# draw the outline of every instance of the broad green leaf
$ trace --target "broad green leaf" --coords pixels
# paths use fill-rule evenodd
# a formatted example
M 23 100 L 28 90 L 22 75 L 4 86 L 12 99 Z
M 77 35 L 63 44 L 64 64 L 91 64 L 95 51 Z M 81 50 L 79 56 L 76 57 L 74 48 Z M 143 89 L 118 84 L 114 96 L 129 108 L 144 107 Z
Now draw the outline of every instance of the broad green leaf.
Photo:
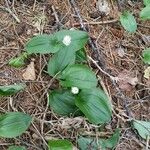
M 94 150 L 104 150 L 111 149 L 115 148 L 115 147 L 117 144 L 119 140 L 120 134 L 119 128 L 118 130 L 117 128 L 113 135 L 109 138 L 107 139 L 103 139 L 99 138 L 99 139 L 88 137 L 80 137 L 77 142 L 78 142 L 78 147 L 79 145 L 80 150 L 89 150 L 87 149 Z
M 105 123 L 111 120 L 112 111 L 112 107 L 107 97 L 103 91 L 97 88 L 93 88 L 91 89 L 87 89 L 81 90 L 81 91 L 77 97 L 75 103 L 78 108 L 79 106 L 79 108 L 88 119 L 91 123 L 96 124 L 100 124 Z
M 97 86 L 97 81 L 95 73 L 86 66 L 77 64 L 75 64 L 70 66 L 69 66 L 64 70 L 60 76 L 61 81 L 61 85 L 65 87 L 78 87 L 80 89 L 86 89 L 90 88 L 89 89 Z
M 75 30 L 62 30 L 60 31 L 55 33 L 54 35 L 57 39 L 58 41 L 63 42 L 64 38 L 67 36 L 69 36 L 71 40 L 71 43 L 67 46 L 68 48 L 69 49 L 73 51 L 75 51 L 79 50 L 84 47 L 87 42 L 88 38 L 88 33 L 83 31 Z M 66 46 L 65 43 L 64 46 Z
M 99 150 L 100 146 L 101 147 L 99 142 L 94 138 L 90 137 L 79 137 L 78 141 L 77 139 L 78 145 L 80 150 Z
M 22 67 L 25 65 L 25 61 L 27 58 L 27 53 L 24 53 L 22 54 L 18 57 L 14 58 L 9 61 L 9 65 L 10 65 L 17 68 Z
M 66 115 L 69 116 L 71 114 L 79 114 L 79 110 L 77 106 L 76 108 L 75 102 L 75 98 L 73 94 L 68 90 L 55 90 L 51 92 L 50 93 L 49 98 L 49 102 L 50 106 L 53 110 L 55 112 L 58 114 L 62 115 Z
M 59 41 L 52 35 L 48 35 L 44 34 L 45 35 L 39 35 L 35 37 L 34 37 L 30 40 L 29 40 L 25 46 L 25 48 L 29 54 L 36 53 L 46 54 L 49 53 L 54 53 L 58 51 L 62 48 L 63 48 L 63 43 Z
M 25 150 L 27 149 L 23 146 L 11 146 L 7 149 L 10 150 Z
M 115 148 L 119 140 L 120 136 L 120 130 L 118 129 L 116 129 L 114 133 L 111 137 L 107 139 L 103 139 L 100 141 L 102 149 L 103 150 L 110 148 L 110 149 Z
M 150 19 L 150 5 L 147 5 L 145 8 L 144 7 L 140 13 L 140 17 L 144 20 L 146 20 Z
M 22 90 L 27 86 L 24 84 L 16 84 L 12 85 L 8 85 L 0 86 L 0 96 L 9 96 L 15 94 L 20 91 Z
M 150 122 L 137 120 L 134 120 L 133 123 L 134 128 L 138 131 L 139 134 L 142 138 L 147 139 L 148 135 L 150 138 Z
M 150 64 L 150 48 L 148 48 L 144 50 L 142 54 L 143 55 L 143 59 L 144 63 Z
M 49 142 L 48 140 L 49 150 L 73 150 L 73 146 L 71 142 L 67 140 L 50 140 Z
M 137 28 L 137 24 L 135 18 L 134 17 L 130 12 L 126 11 L 122 13 L 120 17 L 120 20 L 121 24 L 124 28 L 126 30 L 131 33 L 135 32 Z
M 7 138 L 13 138 L 19 136 L 27 130 L 31 122 L 32 118 L 27 114 L 25 114 L 21 112 L 11 112 L 4 114 L 0 115 L 0 137 Z
M 76 52 L 76 62 L 79 63 L 86 63 L 87 61 L 86 53 L 85 52 L 84 48 L 83 47 L 82 49 Z
M 76 51 L 82 48 L 83 48 L 86 43 L 88 39 L 88 35 L 87 32 L 75 30 L 62 30 L 60 31 L 55 33 L 51 35 L 45 35 L 47 34 L 41 35 L 37 35 L 39 36 L 34 37 L 30 40 L 29 41 L 25 46 L 25 48 L 29 54 L 36 53 L 46 54 L 47 53 L 55 53 L 60 50 L 66 48 L 66 47 L 72 51 Z M 64 41 L 65 36 L 66 37 L 69 37 L 70 39 L 69 45 L 66 45 Z M 67 40 L 66 38 L 65 42 Z
M 145 6 L 150 5 L 150 0 L 144 0 L 144 4 Z
M 75 52 L 67 48 L 65 48 L 61 50 L 54 54 L 55 55 L 51 58 L 50 59 L 48 65 L 48 72 L 51 76 L 55 76 L 56 74 L 64 69 L 66 69 L 64 68 L 70 64 L 74 64 L 75 60 Z

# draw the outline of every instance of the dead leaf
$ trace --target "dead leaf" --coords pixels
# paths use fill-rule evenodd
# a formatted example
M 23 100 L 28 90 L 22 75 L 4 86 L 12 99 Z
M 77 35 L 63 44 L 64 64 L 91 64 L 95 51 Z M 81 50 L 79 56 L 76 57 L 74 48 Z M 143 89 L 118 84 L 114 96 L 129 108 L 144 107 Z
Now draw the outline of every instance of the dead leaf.
M 120 57 L 124 57 L 125 53 L 125 51 L 123 47 L 119 47 L 118 49 L 117 47 L 117 52 Z
M 123 71 L 119 73 L 118 78 L 118 82 L 119 88 L 125 91 L 130 91 L 136 86 L 138 82 L 138 78 L 134 75 L 134 73 L 127 70 L 123 70 Z
M 149 79 L 150 79 L 150 67 L 147 67 L 144 71 L 144 78 Z
M 147 36 L 142 34 L 141 36 L 143 41 L 144 41 L 144 42 L 146 46 L 150 46 L 150 36 Z
M 61 128 L 66 129 L 72 128 L 72 127 L 76 128 L 80 128 L 80 127 L 84 120 L 82 117 L 77 117 L 73 118 L 63 118 L 61 121 L 61 125 L 60 123 Z
M 98 10 L 102 13 L 106 15 L 108 15 L 110 13 L 110 9 L 109 4 L 107 0 L 98 0 L 96 5 Z
M 34 61 L 31 61 L 31 62 L 27 67 L 25 71 L 22 76 L 24 76 L 22 77 L 26 80 L 35 80 L 36 79 L 35 68 Z

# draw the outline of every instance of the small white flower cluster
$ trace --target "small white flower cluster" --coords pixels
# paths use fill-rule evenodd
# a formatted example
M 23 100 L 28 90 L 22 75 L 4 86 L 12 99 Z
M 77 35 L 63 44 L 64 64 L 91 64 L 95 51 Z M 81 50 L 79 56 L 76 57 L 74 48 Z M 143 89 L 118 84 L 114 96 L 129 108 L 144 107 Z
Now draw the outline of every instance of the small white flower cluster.
M 79 93 L 79 89 L 76 87 L 72 87 L 71 90 L 72 94 L 78 94 Z
M 64 45 L 69 46 L 71 42 L 71 36 L 67 35 L 65 37 L 64 35 L 63 41 L 62 41 Z

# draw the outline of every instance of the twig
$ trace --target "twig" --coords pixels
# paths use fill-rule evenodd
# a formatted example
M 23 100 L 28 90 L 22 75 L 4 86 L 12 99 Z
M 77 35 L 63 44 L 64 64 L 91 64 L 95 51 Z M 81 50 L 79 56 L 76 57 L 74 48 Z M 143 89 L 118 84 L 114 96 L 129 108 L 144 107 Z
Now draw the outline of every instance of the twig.
M 98 65 L 96 61 L 89 56 L 87 56 L 90 61 L 92 61 L 93 65 L 94 63 L 96 67 L 104 74 L 110 78 L 113 82 L 117 81 L 118 78 L 113 76 L 112 76 L 105 71 Z
M 15 140 L 16 140 L 29 147 L 30 149 L 31 147 L 35 149 L 33 150 L 40 150 L 42 149 L 36 146 L 23 141 L 24 140 L 20 138 L 19 140 L 19 138 L 15 138 Z
M 112 20 L 103 21 L 93 22 L 83 22 L 84 25 L 92 25 L 105 24 L 109 24 L 114 23 L 118 21 L 118 19 L 114 19 Z M 75 23 L 72 25 L 76 26 L 81 25 L 79 23 Z
M 40 98 L 39 101 L 43 98 L 52 84 L 57 76 L 60 72 L 58 72 L 50 81 L 47 87 Z
M 149 150 L 149 145 L 150 137 L 148 136 L 147 135 L 146 144 L 146 150 Z
M 19 23 L 20 23 L 20 21 L 18 17 L 8 8 L 6 8 L 2 6 L 0 6 L 0 9 L 4 10 L 11 14 L 14 19 Z
M 103 57 L 101 53 L 101 50 L 97 48 L 96 43 L 93 41 L 92 40 L 89 36 L 89 45 L 91 46 L 92 50 L 97 52 L 98 56 L 98 58 L 97 58 L 102 68 L 105 68 L 105 65 Z M 79 19 L 80 25 L 82 30 L 83 29 L 84 31 L 88 31 L 87 30 L 84 24 L 82 17 L 81 17 L 79 9 L 78 9 L 76 4 L 74 0 L 70 0 L 70 3 L 72 7 L 73 7 L 76 14 Z
M 47 101 L 46 108 L 44 112 L 42 120 L 45 120 L 46 115 L 49 105 L 49 94 L 47 92 Z M 44 126 L 44 122 L 41 122 L 41 134 L 43 135 Z
M 109 77 L 117 91 L 117 93 L 118 97 L 122 99 L 124 102 L 124 107 L 126 111 L 127 115 L 129 117 L 129 121 L 131 119 L 132 121 L 132 116 L 129 109 L 127 105 L 127 98 L 122 92 L 119 88 L 117 84 L 116 84 L 119 78 L 117 77 L 115 77 L 111 75 L 105 71 L 98 65 L 96 61 L 89 56 L 88 55 L 89 60 L 90 60 L 94 63 L 92 64 L 96 64 L 95 65 L 102 73 L 108 77 Z
M 32 124 L 32 125 L 37 132 L 37 133 L 42 139 L 45 145 L 48 147 L 48 145 L 44 138 L 41 134 L 33 123 Z
M 51 6 L 53 7 L 51 7 L 53 11 L 54 16 L 56 20 L 56 23 L 59 24 L 59 22 L 60 22 L 56 11 L 53 5 Z
M 10 105 L 13 110 L 13 111 L 17 111 L 17 110 L 13 105 L 13 99 L 14 98 L 10 97 L 9 102 Z
M 8 8 L 1 6 L 0 5 L 0 9 L 4 10 L 11 14 L 14 19 L 19 23 L 20 23 L 20 21 L 18 17 L 14 14 L 10 8 L 8 3 L 7 0 L 5 0 L 7 7 Z

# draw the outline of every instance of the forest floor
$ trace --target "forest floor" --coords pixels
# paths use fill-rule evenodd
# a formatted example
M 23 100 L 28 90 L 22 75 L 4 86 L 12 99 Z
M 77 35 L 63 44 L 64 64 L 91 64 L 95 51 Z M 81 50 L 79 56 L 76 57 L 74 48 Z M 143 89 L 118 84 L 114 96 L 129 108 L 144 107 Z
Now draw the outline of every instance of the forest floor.
M 71 29 L 69 28 L 81 29 L 81 25 L 78 17 L 68 0 L 0 0 L 0 85 L 6 85 L 16 83 L 26 83 L 27 87 L 25 90 L 11 97 L 0 98 L 0 113 L 11 111 L 19 111 L 28 113 L 35 118 L 29 129 L 21 136 L 14 139 L 0 139 L 0 150 L 5 150 L 11 145 L 22 145 L 26 146 L 28 150 L 42 150 L 46 149 L 46 141 L 49 139 L 70 139 L 77 148 L 77 138 L 81 133 L 85 135 L 97 136 L 96 126 L 92 125 L 80 117 L 76 118 L 70 118 L 59 116 L 50 110 L 47 101 L 47 92 L 52 89 L 56 88 L 57 84 L 55 80 L 50 87 L 49 84 L 51 77 L 42 70 L 46 67 L 49 55 L 32 55 L 28 61 L 25 67 L 17 69 L 9 66 L 8 63 L 10 59 L 20 55 L 24 50 L 24 46 L 27 41 L 35 35 L 44 33 L 49 34 L 62 29 Z M 127 1 L 118 3 L 111 0 L 109 2 L 110 13 L 106 14 L 99 12 L 96 6 L 96 1 L 92 0 L 76 0 L 77 6 L 79 10 L 85 26 L 92 40 L 95 44 L 98 50 L 94 50 L 89 45 L 86 52 L 96 61 L 97 61 L 100 67 L 113 76 L 123 78 L 119 83 L 118 81 L 118 86 L 123 96 L 119 94 L 109 77 L 104 74 L 93 64 L 89 62 L 90 66 L 94 70 L 97 75 L 101 77 L 100 83 L 102 87 L 108 94 L 112 102 L 114 110 L 111 122 L 104 127 L 104 137 L 107 137 L 112 134 L 116 127 L 121 129 L 121 135 L 116 150 L 143 150 L 147 146 L 146 141 L 133 131 L 129 122 L 129 118 L 132 116 L 133 118 L 146 121 L 150 120 L 150 80 L 144 79 L 144 71 L 147 66 L 142 62 L 142 50 L 150 45 L 150 22 L 146 21 L 141 21 L 139 18 L 139 11 L 144 7 L 142 1 Z M 119 20 L 119 16 L 122 10 L 127 10 L 132 11 L 138 23 L 138 29 L 135 34 L 130 34 L 125 31 L 120 24 Z M 34 59 L 36 75 L 36 80 L 32 81 L 25 80 L 22 76 L 27 66 Z M 102 56 L 99 60 L 98 52 Z M 8 11 L 9 8 L 12 12 Z

